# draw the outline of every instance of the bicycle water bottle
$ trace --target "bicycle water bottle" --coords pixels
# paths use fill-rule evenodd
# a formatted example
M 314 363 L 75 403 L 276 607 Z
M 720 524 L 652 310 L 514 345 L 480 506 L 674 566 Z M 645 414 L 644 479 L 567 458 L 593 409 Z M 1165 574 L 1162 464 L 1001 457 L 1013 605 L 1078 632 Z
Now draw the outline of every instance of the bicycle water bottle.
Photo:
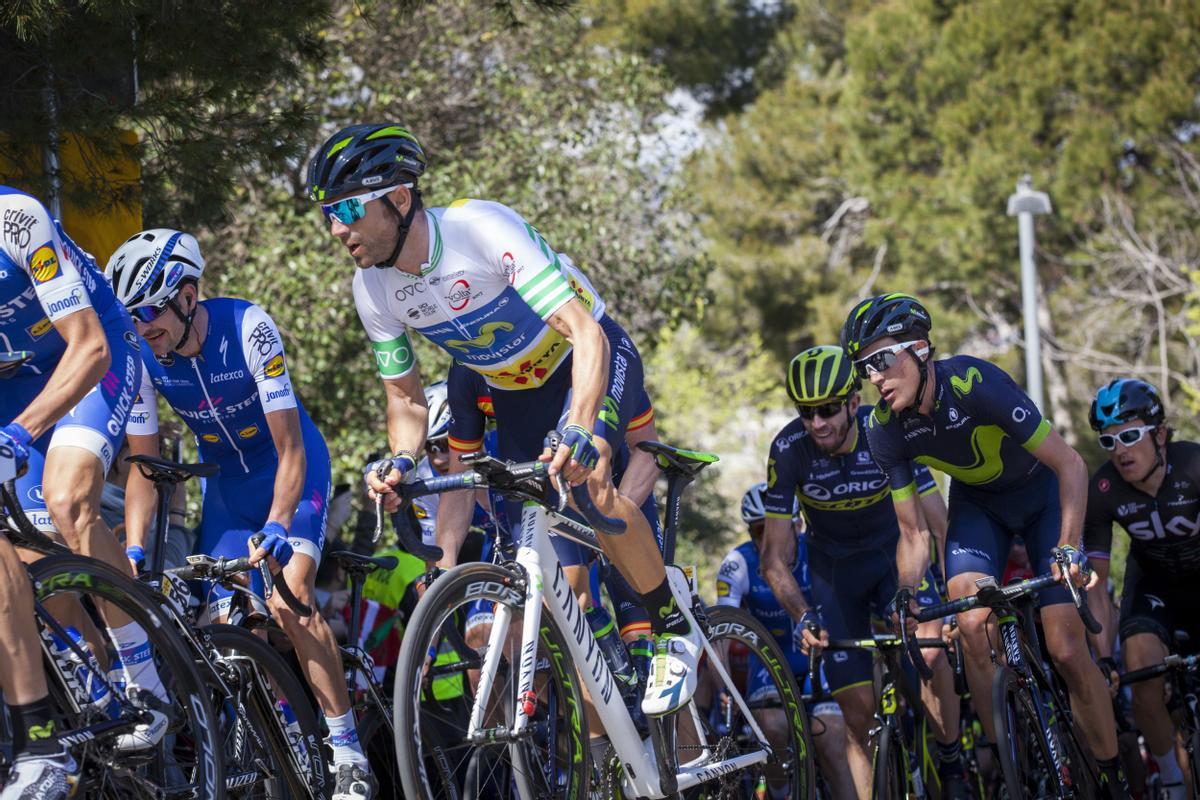
M 586 612 L 587 620 L 603 656 L 607 663 L 622 697 L 630 709 L 640 707 L 639 684 L 638 677 L 625 646 L 620 637 L 612 618 L 602 606 L 594 606 Z
M 102 673 L 101 669 L 82 634 L 72 626 L 65 626 L 65 632 L 70 639 L 87 657 L 86 664 L 81 658 L 79 654 L 72 650 L 68 641 L 62 638 L 55 631 L 49 631 L 52 652 L 56 661 L 64 671 L 73 674 L 77 689 L 77 700 L 84 711 L 107 709 L 113 699 L 108 687 L 98 678 Z

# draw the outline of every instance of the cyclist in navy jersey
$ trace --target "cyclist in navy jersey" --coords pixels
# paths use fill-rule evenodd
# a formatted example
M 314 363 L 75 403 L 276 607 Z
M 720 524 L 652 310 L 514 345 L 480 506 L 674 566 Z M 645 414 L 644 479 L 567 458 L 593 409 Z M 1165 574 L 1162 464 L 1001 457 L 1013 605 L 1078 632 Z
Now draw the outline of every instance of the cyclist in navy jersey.
M 897 590 L 895 560 L 900 531 L 889 495 L 887 477 L 871 456 L 864 431 L 871 410 L 860 407 L 860 382 L 839 346 L 815 346 L 802 351 L 788 364 L 787 391 L 799 414 L 773 439 L 768 460 L 768 488 L 765 496 L 764 575 L 788 612 L 792 638 L 805 649 L 833 639 L 864 638 L 872 635 L 872 611 L 882 616 Z M 867 651 L 838 651 L 825 658 L 827 681 L 845 716 L 850 765 L 860 797 L 870 795 L 872 775 L 870 732 L 875 723 L 874 662 Z M 959 705 L 949 664 L 942 650 L 930 649 L 922 652 L 935 677 L 920 687 L 938 745 L 938 774 L 944 798 L 962 798 L 966 791 L 958 739 Z M 812 581 L 812 601 L 805 600 L 788 568 L 795 545 L 790 526 L 797 500 L 809 522 L 809 565 Z M 915 490 L 926 517 L 932 522 L 938 544 L 944 540 L 946 509 L 936 484 L 926 467 L 914 466 Z M 916 592 L 919 605 L 938 603 L 938 580 L 927 570 Z M 918 629 L 919 636 L 935 638 L 941 634 L 941 621 L 931 621 Z M 818 633 L 806 629 L 815 623 Z
M 0 445 L 11 450 L 18 476 L 16 485 L 20 501 L 33 525 L 49 532 L 56 531 L 74 551 L 94 557 L 129 575 L 129 566 L 117 540 L 100 515 L 104 479 L 120 446 L 141 375 L 140 345 L 127 311 L 117 302 L 90 255 L 77 246 L 38 200 L 13 188 L 0 186 L 3 232 L 0 236 L 0 351 L 26 351 L 30 358 L 6 374 L 0 389 Z M 105 619 L 132 697 L 139 706 L 147 706 L 147 721 L 116 740 L 121 751 L 146 750 L 161 741 L 168 726 L 169 699 L 156 671 L 144 631 L 120 610 L 106 609 Z M 80 630 L 84 623 L 72 621 L 71 615 L 84 613 L 77 603 L 53 608 L 56 617 Z
M 194 433 L 202 461 L 219 465 L 220 474 L 205 481 L 197 550 L 215 557 L 241 557 L 251 550 L 253 562 L 270 557 L 281 567 L 289 588 L 301 602 L 311 605 L 324 539 L 331 485 L 329 455 L 323 438 L 297 399 L 290 380 L 282 341 L 272 318 L 258 305 L 235 298 L 198 299 L 204 260 L 192 235 L 171 229 L 153 229 L 133 235 L 112 256 L 105 272 L 121 302 L 132 312 L 147 347 L 143 349 L 144 372 L 128 433 L 132 454 L 159 455 L 157 398 L 160 394 Z M 303 671 L 326 718 L 336 774 L 333 800 L 365 800 L 374 794 L 376 784 L 358 738 L 335 639 L 321 614 L 299 617 L 275 593 L 268 605 L 295 647 Z M 153 484 L 134 469 L 127 482 L 126 505 L 127 554 L 135 565 L 144 559 L 144 543 L 156 504 Z M 229 613 L 230 591 L 214 586 L 209 594 L 210 615 L 221 619 Z M 257 550 L 247 543 L 256 532 L 265 537 Z
M 1137 379 L 1117 379 L 1100 388 L 1090 407 L 1089 421 L 1111 458 L 1091 476 L 1083 543 L 1104 587 L 1108 579 L 1113 525 L 1118 524 L 1131 536 L 1120 609 L 1119 633 L 1125 669 L 1134 670 L 1158 664 L 1171 652 L 1195 653 L 1200 647 L 1200 605 L 1195 590 L 1200 578 L 1200 443 L 1173 440 L 1158 390 L 1152 384 Z M 1133 717 L 1159 767 L 1162 798 L 1188 798 L 1183 772 L 1176 758 L 1176 727 L 1165 701 L 1163 677 L 1133 684 Z M 1103 664 L 1111 667 L 1115 632 L 1109 628 L 1093 639 Z M 1112 619 L 1111 600 L 1106 591 L 1089 591 L 1098 619 Z M 1179 643 L 1174 638 L 1181 630 L 1187 637 Z
M 767 514 L 765 508 L 768 485 L 761 481 L 744 494 L 741 505 L 741 516 L 748 529 L 750 539 L 731 550 L 721 564 L 716 581 L 717 604 L 746 609 L 769 631 L 785 654 L 796 681 L 806 693 L 817 694 L 817 687 L 808 686 L 809 660 L 793 637 L 793 625 L 787 609 L 780 601 L 763 575 L 760 557 Z M 814 739 L 823 775 L 837 798 L 854 798 L 856 794 L 847 759 L 846 732 L 842 711 L 838 703 L 828 699 L 809 708 L 809 714 L 820 722 L 814 726 Z M 808 602 L 812 604 L 807 542 L 808 538 L 799 523 L 799 508 L 793 498 L 793 516 L 789 519 L 790 533 L 795 541 L 791 573 L 797 586 Z M 775 696 L 774 684 L 769 672 L 759 659 L 751 655 L 745 697 L 752 705 Z M 755 712 L 769 739 L 778 740 L 780 727 L 784 722 L 782 709 L 765 709 Z M 823 691 L 828 693 L 824 667 L 821 678 Z M 728 665 L 727 652 L 721 655 Z
M 1023 536 L 1036 572 L 1059 571 L 1053 557 L 1057 550 L 1069 559 L 1068 575 L 1059 577 L 1084 585 L 1091 577 L 1080 543 L 1086 502 L 1087 473 L 1081 457 L 1058 435 L 1029 398 L 1004 371 L 986 361 L 963 355 L 934 362 L 929 334 L 933 321 L 924 306 L 912 296 L 895 292 L 863 300 L 852 309 L 842 329 L 841 344 L 861 378 L 869 379 L 882 394 L 867 431 L 871 452 L 888 477 L 901 535 L 896 558 L 901 588 L 915 587 L 928 564 L 930 527 L 916 500 L 912 461 L 938 469 L 951 477 L 946 565 L 949 594 L 954 599 L 976 593 L 976 580 L 989 575 L 999 580 L 1014 536 Z M 1082 624 L 1065 587 L 1055 587 L 1037 596 L 1046 644 L 1056 668 L 1066 682 L 1077 718 L 1101 769 L 1100 781 L 1108 798 L 1129 796 L 1119 764 L 1114 716 L 1105 683 L 1090 654 Z M 988 737 L 995 742 L 991 696 L 995 631 L 988 609 L 958 615 L 967 676 L 973 700 Z

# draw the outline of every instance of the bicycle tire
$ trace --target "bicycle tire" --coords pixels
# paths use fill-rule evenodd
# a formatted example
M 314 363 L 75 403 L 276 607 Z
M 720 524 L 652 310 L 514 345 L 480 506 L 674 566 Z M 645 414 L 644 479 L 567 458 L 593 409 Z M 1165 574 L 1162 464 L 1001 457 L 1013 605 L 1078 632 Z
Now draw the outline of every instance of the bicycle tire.
M 779 775 L 790 775 L 788 794 L 794 800 L 816 797 L 816 763 L 809 722 L 801 692 L 784 653 L 775 639 L 759 621 L 745 610 L 728 606 L 718 606 L 706 610 L 710 641 L 717 650 L 717 643 L 723 640 L 738 641 L 749 649 L 751 655 L 767 667 L 780 708 L 785 714 L 782 730 L 786 730 L 786 741 L 777 742 L 768 736 L 772 744 L 772 754 L 767 763 Z M 739 783 L 744 776 L 735 772 L 730 778 Z M 731 735 L 744 726 L 735 723 L 731 728 Z M 729 750 L 724 750 L 727 758 L 738 754 Z M 696 668 L 704 669 L 704 655 Z M 748 746 L 758 749 L 756 739 Z M 719 751 L 723 745 L 719 741 L 716 746 Z
M 438 800 L 463 797 L 460 785 L 463 773 L 476 751 L 487 750 L 482 786 L 498 786 L 507 797 L 513 782 L 539 785 L 532 796 L 582 800 L 588 796 L 588 751 L 582 692 L 564 635 L 547 609 L 542 611 L 539 644 L 534 657 L 538 710 L 555 706 L 562 715 L 545 720 L 540 712 L 530 721 L 531 734 L 519 743 L 475 744 L 465 742 L 465 724 L 472 704 L 466 670 L 477 669 L 482 661 L 477 652 L 448 654 L 459 660 L 426 670 L 429 652 L 439 653 L 443 627 L 455 627 L 457 642 L 462 640 L 456 619 L 468 604 L 481 599 L 513 608 L 508 647 L 519 638 L 521 614 L 526 598 L 516 587 L 522 579 L 516 570 L 489 564 L 463 564 L 441 575 L 425 593 L 414 612 L 402 642 L 394 693 L 397 759 L 405 797 Z M 515 659 L 505 656 L 497 671 L 493 692 L 507 724 L 515 710 L 519 652 Z M 447 677 L 460 682 L 461 695 L 438 697 L 438 686 L 446 686 Z M 550 743 L 538 740 L 548 731 L 553 735 Z
M 902 744 L 897 738 L 898 731 L 891 725 L 885 723 L 880 726 L 873 755 L 871 796 L 872 800 L 903 800 L 907 797 L 908 771 L 907 757 Z
M 399 766 L 396 758 L 395 735 L 391 721 L 383 709 L 372 705 L 357 717 L 358 732 L 373 772 L 379 784 L 378 797 L 402 797 Z
M 332 788 L 322 746 L 320 727 L 306 689 L 285 659 L 267 641 L 235 625 L 213 624 L 202 629 L 222 658 L 223 676 L 237 696 L 218 700 L 238 702 L 255 731 L 247 732 L 237 729 L 243 719 L 225 707 L 218 716 L 223 736 L 223 751 L 227 773 L 226 785 L 229 798 L 307 798 L 315 800 L 329 796 Z M 274 778 L 266 781 L 261 792 L 254 791 L 260 784 L 251 778 L 259 772 L 258 753 L 245 748 L 249 740 L 259 741 L 258 734 L 270 760 L 267 765 L 274 768 Z M 300 730 L 299 742 L 293 743 L 277 710 L 276 699 L 286 700 L 296 717 Z M 265 683 L 246 670 L 250 665 L 266 679 Z
M 154 748 L 134 756 L 116 753 L 102 737 L 70 745 L 83 771 L 79 791 L 85 796 L 143 797 L 156 795 L 197 797 L 203 799 L 224 797 L 224 769 L 220 758 L 215 715 L 207 698 L 204 680 L 189 657 L 190 648 L 157 609 L 159 604 L 146 587 L 104 563 L 80 555 L 54 555 L 28 565 L 35 596 L 44 613 L 46 602 L 58 597 L 74 595 L 87 613 L 98 616 L 101 601 L 128 615 L 145 632 L 163 684 L 172 703 L 172 731 Z M 95 715 L 81 716 L 69 702 L 59 709 L 64 713 L 64 732 L 92 723 Z M 53 669 L 57 682 L 62 682 L 61 673 Z M 155 781 L 169 785 L 153 786 Z
M 1069 797 L 1073 794 L 1061 775 L 1055 770 L 1049 742 L 1038 720 L 1033 700 L 1028 689 L 1013 670 L 1006 666 L 998 666 L 993 681 L 993 714 L 1001 773 L 1010 797 L 1017 798 L 1043 796 L 1047 789 L 1060 797 Z

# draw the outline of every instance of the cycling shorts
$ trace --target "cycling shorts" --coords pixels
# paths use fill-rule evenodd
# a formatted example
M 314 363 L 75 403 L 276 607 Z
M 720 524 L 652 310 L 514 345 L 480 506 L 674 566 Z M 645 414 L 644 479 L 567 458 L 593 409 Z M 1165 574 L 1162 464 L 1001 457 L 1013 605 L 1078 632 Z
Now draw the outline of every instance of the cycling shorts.
M 275 490 L 275 470 L 271 469 L 250 475 L 237 474 L 232 469 L 227 479 L 220 475 L 203 481 L 202 521 L 198 533 L 197 552 L 217 557 L 239 558 L 249 554 L 247 540 L 261 529 L 268 519 Z M 289 541 L 295 552 L 308 556 L 319 566 L 325 541 L 328 506 L 331 489 L 331 470 L 329 454 L 324 439 L 314 426 L 302 426 L 306 459 L 304 485 L 289 531 Z M 223 617 L 228 609 L 232 592 L 214 584 L 206 592 L 207 601 L 214 606 L 210 611 L 211 617 Z M 261 596 L 263 588 L 257 572 L 251 573 L 253 590 Z
M 1200 652 L 1200 600 L 1196 593 L 1196 575 L 1183 580 L 1145 571 L 1135 558 L 1126 560 L 1124 583 L 1120 612 L 1119 634 L 1122 641 L 1137 634 L 1149 633 L 1158 637 L 1171 652 L 1186 654 Z
M 1001 579 L 1015 537 L 1020 535 L 1025 543 L 1035 575 L 1049 572 L 1052 549 L 1058 544 L 1061 528 L 1058 476 L 1048 469 L 1038 469 L 1019 487 L 1000 493 L 982 491 L 955 480 L 951 481 L 949 494 L 946 575 L 948 581 L 962 573 L 981 573 Z M 1057 585 L 1040 592 L 1037 599 L 1038 607 L 1072 602 L 1067 588 Z
M 54 530 L 46 508 L 42 488 L 45 459 L 50 449 L 64 446 L 77 447 L 92 453 L 100 460 L 103 474 L 107 474 L 124 438 L 126 425 L 141 378 L 142 364 L 140 350 L 142 345 L 128 314 L 120 304 L 114 304 L 99 318 L 111 356 L 110 366 L 98 385 L 49 430 L 32 443 L 27 473 L 16 481 L 20 503 L 32 523 L 41 530 Z M 50 380 L 51 371 L 40 375 L 28 375 L 0 382 L 0 426 L 9 424 L 31 404 Z M 75 313 L 93 313 L 87 310 Z
M 896 544 L 892 543 L 880 549 L 861 551 L 837 559 L 814 547 L 808 549 L 809 568 L 813 605 L 819 608 L 829 639 L 855 639 L 870 638 L 873 633 L 871 622 L 872 613 L 883 618 L 898 589 L 895 559 Z M 833 693 L 855 686 L 871 684 L 873 676 L 873 661 L 871 652 L 864 650 L 829 651 L 824 660 L 825 675 Z M 918 605 L 928 607 L 941 602 L 934 575 L 930 570 L 916 591 Z

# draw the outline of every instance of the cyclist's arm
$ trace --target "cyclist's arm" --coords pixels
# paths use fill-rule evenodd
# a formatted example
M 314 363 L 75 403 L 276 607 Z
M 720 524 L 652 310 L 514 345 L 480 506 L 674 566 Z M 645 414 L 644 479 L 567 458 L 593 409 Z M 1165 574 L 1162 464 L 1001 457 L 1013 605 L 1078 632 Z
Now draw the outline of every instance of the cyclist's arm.
M 580 301 L 573 296 L 547 319 L 547 323 L 572 344 L 572 392 L 567 424 L 577 425 L 590 432 L 597 418 L 603 394 L 608 382 L 609 344 L 600 326 Z
M 274 493 L 268 519 L 279 523 L 289 529 L 302 494 L 306 469 L 306 457 L 298 410 L 294 407 L 267 413 L 265 418 L 277 451 L 278 459 L 274 484 Z
M 948 512 L 944 498 L 935 484 L 932 488 L 919 494 L 921 510 L 930 532 L 936 543 L 938 558 L 938 562 L 942 567 L 944 573 L 945 558 L 946 536 L 948 528 Z
M 53 321 L 53 325 L 66 344 L 66 348 L 45 386 L 32 401 L 14 420 L 28 431 L 34 441 L 53 426 L 87 395 L 102 379 L 111 364 L 111 355 L 100 320 L 90 306 L 69 315 Z
M 893 492 L 893 500 L 900 531 L 900 536 L 896 551 L 896 561 L 899 587 L 913 589 L 919 585 L 929 567 L 930 539 L 931 535 L 930 527 L 923 512 L 923 504 L 918 502 L 916 494 L 903 495 Z
M 419 375 L 415 369 L 403 376 L 382 380 L 387 402 L 386 406 L 387 428 L 390 448 L 393 454 L 403 451 L 419 454 L 423 448 L 428 424 L 428 412 Z
M 798 621 L 810 607 L 795 578 L 792 566 L 796 557 L 796 538 L 790 516 L 772 516 L 768 514 L 765 523 L 762 544 L 762 572 L 776 597 L 794 621 Z
M 637 428 L 627 431 L 625 439 L 629 450 L 628 464 L 621 480 L 619 490 L 639 508 L 653 490 L 659 471 L 652 455 L 639 449 L 636 443 L 644 441 L 657 441 L 657 431 L 652 417 Z
M 125 489 L 125 531 L 127 548 L 135 546 L 146 547 L 148 533 L 152 528 L 157 502 L 157 495 L 153 482 L 142 475 L 141 470 L 134 466 L 129 473 Z M 158 431 L 144 435 L 129 434 L 127 438 L 130 455 L 143 455 L 157 457 L 161 455 Z
M 1108 580 L 1110 572 L 1110 562 L 1108 557 L 1088 559 L 1099 581 L 1087 591 L 1087 600 L 1091 611 L 1096 619 L 1102 624 L 1103 628 L 1099 634 L 1088 634 L 1088 638 L 1095 652 L 1097 658 L 1109 658 L 1113 656 L 1116 631 L 1114 608 L 1108 589 Z
M 1088 475 L 1085 463 L 1078 453 L 1066 443 L 1058 433 L 1051 428 L 1037 447 L 1031 451 L 1036 458 L 1054 471 L 1058 477 L 1061 515 L 1059 546 L 1068 545 L 1079 548 L 1081 543 L 1087 496 Z

